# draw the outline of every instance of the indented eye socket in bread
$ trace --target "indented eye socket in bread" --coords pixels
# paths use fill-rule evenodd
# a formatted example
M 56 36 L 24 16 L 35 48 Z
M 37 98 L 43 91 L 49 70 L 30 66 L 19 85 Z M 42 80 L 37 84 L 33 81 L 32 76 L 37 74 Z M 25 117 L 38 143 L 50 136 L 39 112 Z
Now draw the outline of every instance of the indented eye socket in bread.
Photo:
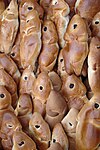
M 29 21 L 31 20 L 27 20 L 27 24 Z
M 32 10 L 34 8 L 30 6 L 29 5 L 28 10 Z
M 73 25 L 73 29 L 77 29 L 76 28 L 78 25 L 76 23 Z
M 71 122 L 69 122 L 69 125 L 72 127 L 73 126 Z
M 57 5 L 58 3 L 58 1 L 57 0 L 53 0 L 52 5 Z
M 97 26 L 99 24 L 99 20 L 96 20 L 95 23 Z
M 18 143 L 18 146 L 21 147 L 25 145 L 25 141 L 20 141 L 22 142 Z
M 42 92 L 44 88 L 41 84 L 39 87 L 40 92 L 41 90 Z
M 97 49 L 100 49 L 100 46 L 98 44 Z
M 72 83 L 70 83 L 69 86 L 70 89 L 73 89 L 74 88 L 74 84 Z
M 6 10 L 9 11 L 11 9 L 9 8 Z
M 10 57 L 15 57 L 15 53 L 14 52 L 10 54 L 12 56 Z
M 37 129 L 40 129 L 40 125 L 35 125 L 36 130 Z
M 60 59 L 60 62 L 63 62 L 63 59 Z
M 53 139 L 53 143 L 56 143 L 56 139 Z
M 8 123 L 10 124 L 6 124 L 7 128 L 13 128 L 13 124 L 12 124 Z
M 96 109 L 100 109 L 100 104 L 96 103 L 95 102 L 94 106 Z
M 1 99 L 5 98 L 5 94 L 1 93 L 0 96 L 0 98 L 3 98 Z
M 45 33 L 47 31 L 47 27 L 45 25 L 44 29 Z
M 28 76 L 24 76 L 23 78 L 26 82 L 28 80 Z

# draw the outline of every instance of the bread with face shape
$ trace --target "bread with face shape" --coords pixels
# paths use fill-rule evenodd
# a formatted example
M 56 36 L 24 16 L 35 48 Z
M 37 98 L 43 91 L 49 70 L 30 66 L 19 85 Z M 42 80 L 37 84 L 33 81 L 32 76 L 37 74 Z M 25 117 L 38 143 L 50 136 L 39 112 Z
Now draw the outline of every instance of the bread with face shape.
M 67 135 L 75 139 L 76 131 L 77 120 L 77 116 L 79 111 L 77 109 L 73 108 L 71 108 L 68 113 L 63 119 L 61 122 L 62 126 L 63 126 L 65 131 L 66 131 Z
M 51 82 L 49 77 L 47 73 L 43 72 L 41 72 L 37 77 L 35 80 L 33 84 L 32 91 L 32 95 L 35 95 L 33 96 L 42 102 L 40 103 L 44 103 L 42 104 L 46 103 L 46 102 L 51 90 Z
M 32 108 L 33 108 L 31 99 L 29 95 L 27 94 L 22 94 L 21 96 L 20 94 L 18 101 L 17 106 L 15 110 L 15 113 L 21 124 L 24 132 L 27 132 L 25 133 L 29 134 L 29 129 L 28 125 L 29 127 L 29 122 L 32 116 Z
M 3 0 L 0 0 L 0 16 L 5 9 L 5 4 Z
M 45 71 L 47 72 L 52 71 L 54 66 L 56 62 L 57 56 L 59 51 L 58 40 L 57 32 L 55 26 L 53 22 L 49 20 L 45 20 L 43 24 L 42 33 L 42 39 L 43 43 L 41 52 L 39 58 L 39 67 L 41 71 Z
M 10 53 L 11 50 L 16 36 L 18 28 L 19 23 L 18 22 L 18 8 L 16 0 L 12 0 L 9 5 L 3 13 L 1 14 L 0 19 L 0 51 L 6 53 L 6 54 Z
M 58 70 L 57 71 L 63 81 L 64 76 L 65 77 L 66 77 L 66 73 L 64 61 L 63 55 L 62 52 L 63 54 L 63 49 L 61 50 L 60 51 L 58 58 Z
M 42 7 L 38 4 L 36 0 L 20 0 L 19 6 L 20 4 L 20 9 L 23 9 L 21 11 L 21 15 L 20 13 L 21 17 L 26 17 L 27 13 L 34 8 L 38 13 L 39 14 L 39 18 L 42 19 L 43 19 L 44 11 Z
M 11 58 L 5 54 L 0 54 L 0 64 L 2 67 L 3 68 L 9 73 L 9 76 L 10 74 L 18 85 L 19 81 L 21 75 L 19 71 L 17 66 Z
M 92 21 L 92 35 L 95 36 L 99 37 L 100 39 L 100 12 L 98 12 L 94 17 Z
M 91 21 L 93 17 L 94 17 L 96 13 L 100 11 L 100 6 L 99 8 L 100 4 L 100 1 L 98 0 L 88 0 L 90 1 L 84 0 L 77 0 L 75 5 L 75 9 L 76 13 L 80 15 L 81 17 L 86 19 L 87 21 Z
M 73 75 L 66 75 L 66 77 L 63 81 L 63 83 L 61 91 L 62 95 L 65 97 L 68 102 L 68 105 L 69 109 L 74 107 L 75 108 L 79 110 L 83 107 L 84 103 L 86 103 L 88 100 L 86 96 L 86 88 L 84 84 L 82 82 L 76 75 L 72 74 Z
M 22 129 L 21 125 L 16 116 L 13 112 L 9 111 L 6 111 L 3 115 L 2 122 L 1 126 L 0 135 L 2 139 L 2 143 L 4 150 L 11 150 L 11 149 L 13 145 L 12 140 L 14 131 L 16 131 L 17 129 L 17 131 Z
M 36 150 L 36 144 L 35 143 L 28 135 L 21 131 L 15 131 L 13 135 L 13 145 L 12 150 Z
M 21 65 L 23 69 L 27 68 L 29 65 L 33 65 L 32 66 L 35 71 L 35 64 L 37 60 L 37 58 L 39 55 L 41 48 L 41 22 L 39 18 L 38 12 L 36 11 L 34 7 L 30 6 L 30 3 L 26 4 L 28 3 L 22 3 L 21 7 L 20 8 L 20 32 L 21 30 L 20 34 L 21 38 L 20 45 L 20 53 Z
M 100 94 L 94 94 L 94 95 L 89 102 L 86 103 L 81 110 L 78 115 L 78 123 L 76 129 L 76 140 L 77 150 L 95 150 L 99 148 L 100 144 Z
M 62 120 L 67 111 L 67 104 L 65 100 L 62 95 L 58 92 L 53 90 L 51 90 L 50 94 L 47 100 L 46 107 L 46 114 L 45 119 L 47 123 L 48 121 L 48 123 L 51 128 L 51 129 L 58 123 Z
M 88 79 L 90 87 L 93 93 L 97 93 L 98 92 L 99 94 L 100 90 L 100 79 L 99 81 L 100 77 L 100 41 L 97 37 L 93 37 L 91 40 L 90 47 L 90 49 L 88 57 Z
M 9 91 L 12 97 L 12 106 L 15 106 L 17 101 L 17 86 L 15 82 L 11 76 L 2 68 L 0 70 L 0 84 L 4 86 L 5 86 L 8 91 L 8 93 Z
M 69 21 L 69 17 L 68 15 L 70 11 L 70 9 L 67 3 L 63 0 L 52 0 L 49 6 L 48 15 L 47 14 L 47 19 L 51 19 L 55 24 L 57 29 L 59 41 L 60 47 L 63 48 L 65 43 L 64 36 L 64 35 L 66 31 L 67 26 Z
M 64 150 L 68 150 L 69 145 L 68 140 L 66 133 L 65 133 L 63 128 L 61 124 L 59 123 L 55 125 L 52 132 L 52 139 L 51 143 L 53 143 L 58 142 L 61 146 L 63 149 Z
M 20 94 L 22 94 L 26 93 L 30 95 L 32 90 L 32 88 L 35 78 L 34 71 L 33 73 L 33 68 L 30 66 L 24 70 L 20 79 L 20 83 L 19 90 Z
M 77 76 L 81 75 L 82 70 L 84 62 L 88 54 L 88 34 L 86 25 L 84 20 L 78 15 L 74 15 L 71 20 L 66 31 L 65 36 L 66 43 L 64 48 L 63 49 L 63 54 L 65 67 L 66 71 L 69 74 L 73 74 L 74 72 Z
M 48 146 L 49 146 L 49 142 L 51 138 L 51 134 L 49 126 L 45 121 L 40 114 L 41 113 L 35 112 L 34 112 L 32 117 L 29 123 L 29 127 L 30 131 L 32 134 L 32 136 L 37 145 L 38 149 L 40 150 L 44 149 L 42 150 L 47 150 Z
M 0 85 L 0 110 L 7 109 L 5 108 L 11 107 L 11 104 L 12 100 L 11 95 L 6 89 L 4 86 Z

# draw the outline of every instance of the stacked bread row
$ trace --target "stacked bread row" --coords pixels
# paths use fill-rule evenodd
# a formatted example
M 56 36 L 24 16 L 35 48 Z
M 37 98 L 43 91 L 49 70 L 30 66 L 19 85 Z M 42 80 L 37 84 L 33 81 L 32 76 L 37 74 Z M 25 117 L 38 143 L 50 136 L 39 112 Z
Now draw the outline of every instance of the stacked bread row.
M 39 0 L 0 0 L 0 150 L 100 150 L 100 0 Z

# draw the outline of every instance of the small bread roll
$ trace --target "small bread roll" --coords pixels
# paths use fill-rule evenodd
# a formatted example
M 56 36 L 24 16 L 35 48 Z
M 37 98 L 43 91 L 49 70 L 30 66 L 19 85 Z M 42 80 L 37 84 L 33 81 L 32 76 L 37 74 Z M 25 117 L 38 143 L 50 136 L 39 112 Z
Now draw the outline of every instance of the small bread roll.
M 18 6 L 16 0 L 11 0 L 10 4 L 9 5 L 1 15 L 0 18 L 0 52 L 3 52 L 7 54 L 10 53 L 11 50 L 14 43 L 18 28 L 19 25 L 18 20 Z
M 33 96 L 41 101 L 41 103 L 44 103 L 42 104 L 46 103 L 48 97 L 51 91 L 51 82 L 49 77 L 47 73 L 43 72 L 41 72 L 35 80 L 33 84 L 32 91 Z
M 20 94 L 22 94 L 26 93 L 30 95 L 32 91 L 32 87 L 35 79 L 35 74 L 34 76 L 33 68 L 30 66 L 24 70 L 20 79 L 20 83 L 19 90 Z
M 88 54 L 88 35 L 87 26 L 84 20 L 78 15 L 74 15 L 71 20 L 66 31 L 65 36 L 66 43 L 64 48 L 63 49 L 63 54 L 65 67 L 66 71 L 69 74 L 73 74 L 74 72 L 77 76 L 81 75 L 82 70 L 84 62 Z
M 19 121 L 14 113 L 10 111 L 6 111 L 4 114 L 2 120 L 1 129 L 0 133 L 1 131 L 1 135 L 2 141 L 1 140 L 2 144 L 2 145 L 4 149 L 4 150 L 8 149 L 12 149 L 13 143 L 12 144 L 12 139 L 14 131 L 16 131 L 17 129 L 17 131 L 22 129 L 22 127 Z
M 91 40 L 90 47 L 90 49 L 88 57 L 88 79 L 90 87 L 93 93 L 97 93 L 98 92 L 99 94 L 100 90 L 100 41 L 97 37 L 93 37 Z
M 67 111 L 67 104 L 65 100 L 59 92 L 52 90 L 51 90 L 50 94 L 47 100 L 46 107 L 46 114 L 45 119 L 48 123 L 51 128 L 51 129 L 58 123 L 62 120 L 65 115 Z
M 70 10 L 69 5 L 63 0 L 52 0 L 49 6 L 48 15 L 47 14 L 47 19 L 51 19 L 55 24 L 57 29 L 58 34 L 59 42 L 60 47 L 63 48 L 65 43 L 64 36 L 64 35 L 66 31 L 67 25 L 68 27 L 69 19 L 69 15 L 68 17 Z
M 16 83 L 17 85 L 19 83 L 20 77 L 21 75 L 16 64 L 15 63 L 10 57 L 5 54 L 0 54 L 0 64 L 2 67 L 3 68 L 10 74 L 8 75 L 11 75 Z
M 45 121 L 40 114 L 41 113 L 35 112 L 34 112 L 31 119 L 29 123 L 29 127 L 30 131 L 32 134 L 32 136 L 37 145 L 38 149 L 41 150 L 47 150 L 48 146 L 49 146 L 49 142 L 51 138 L 51 134 L 49 126 Z
M 76 13 L 78 13 L 81 17 L 87 19 L 85 20 L 91 21 L 96 14 L 96 13 L 100 11 L 100 6 L 99 8 L 100 4 L 100 0 L 87 0 L 89 1 L 85 0 L 77 0 L 75 5 L 75 9 Z
M 63 126 L 65 131 L 66 131 L 67 135 L 75 139 L 76 133 L 77 117 L 77 116 L 79 112 L 77 109 L 73 108 L 71 108 L 68 113 L 63 119 L 61 122 L 62 126 Z
M 47 72 L 52 71 L 56 62 L 58 53 L 59 52 L 58 39 L 57 32 L 55 26 L 53 22 L 49 20 L 45 20 L 43 24 L 42 33 L 42 39 L 43 45 L 42 43 L 42 48 L 39 58 L 39 65 L 40 71 L 45 71 Z
M 3 85 L 0 85 L 0 110 L 8 108 L 10 105 L 11 107 L 11 104 L 12 100 L 11 95 L 6 89 Z
M 15 82 L 11 76 L 2 68 L 0 70 L 0 81 L 1 85 L 5 86 L 8 91 L 8 93 L 9 91 L 12 97 L 12 106 L 14 107 L 15 106 L 17 102 L 17 97 L 18 99 L 17 94 L 17 86 Z
M 13 145 L 12 149 L 17 150 L 36 150 L 36 145 L 34 141 L 26 134 L 22 131 L 15 131 L 13 135 Z
M 100 143 L 100 94 L 94 94 L 94 95 L 89 102 L 86 103 L 81 110 L 78 115 L 78 123 L 76 129 L 76 145 L 77 150 L 94 150 L 99 149 Z
M 52 139 L 51 143 L 54 143 L 58 142 L 61 146 L 63 149 L 64 150 L 68 150 L 69 144 L 68 139 L 66 133 L 65 133 L 63 128 L 61 124 L 59 123 L 57 123 L 54 127 L 52 133 Z M 53 144 L 51 144 L 51 145 L 52 145 Z
M 21 65 L 23 69 L 27 68 L 30 64 L 32 66 L 34 70 L 36 69 L 35 66 L 35 64 L 39 55 L 41 48 L 41 23 L 38 12 L 35 10 L 34 6 L 31 6 L 30 3 L 31 2 L 23 3 L 23 1 L 20 7 L 20 32 L 21 30 L 20 34 L 21 38 L 20 47 L 20 53 Z
M 96 37 L 100 38 L 100 12 L 98 12 L 94 17 L 92 21 L 92 35 L 94 36 L 98 36 Z
M 84 103 L 86 103 L 88 100 L 86 96 L 86 88 L 84 84 L 82 82 L 76 75 L 72 74 L 73 75 L 67 75 L 64 81 L 63 82 L 62 88 L 61 91 L 62 95 L 66 98 L 66 101 L 68 101 L 68 105 L 69 109 L 74 107 L 75 108 L 79 110 L 83 107 Z
M 32 102 L 30 96 L 27 94 L 23 94 L 22 96 L 21 94 L 18 100 L 17 106 L 15 110 L 15 113 L 22 126 L 24 132 L 28 134 L 29 136 L 29 122 L 32 116 Z
M 66 78 L 66 73 L 67 75 L 65 68 L 64 60 L 63 56 L 62 52 L 63 54 L 63 49 L 61 49 L 58 57 L 58 71 L 57 69 L 59 76 L 60 74 L 60 76 L 63 81 L 64 77 Z

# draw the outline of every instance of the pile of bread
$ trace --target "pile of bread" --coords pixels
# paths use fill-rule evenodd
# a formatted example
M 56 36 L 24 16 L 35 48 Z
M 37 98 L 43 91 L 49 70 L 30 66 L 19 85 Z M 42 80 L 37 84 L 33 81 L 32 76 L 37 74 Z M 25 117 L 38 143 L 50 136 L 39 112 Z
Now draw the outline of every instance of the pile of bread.
M 0 150 L 100 150 L 100 0 L 25 0 L 0 0 Z

